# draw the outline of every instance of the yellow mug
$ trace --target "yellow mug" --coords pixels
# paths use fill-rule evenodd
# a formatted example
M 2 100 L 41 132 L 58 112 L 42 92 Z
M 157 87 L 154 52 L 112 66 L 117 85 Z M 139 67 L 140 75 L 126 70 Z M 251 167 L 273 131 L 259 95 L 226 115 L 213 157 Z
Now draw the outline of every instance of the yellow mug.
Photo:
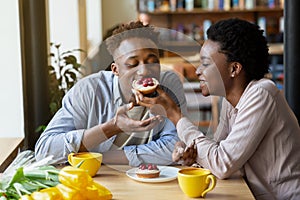
M 91 152 L 80 152 L 78 153 L 70 153 L 68 156 L 68 162 L 74 167 L 80 165 L 80 167 L 79 168 L 87 170 L 90 176 L 94 177 L 101 166 L 102 160 L 102 155 L 101 153 Z M 81 165 L 80 164 L 81 162 Z
M 208 169 L 198 168 L 185 168 L 178 171 L 178 182 L 181 189 L 186 195 L 193 198 L 198 197 L 202 197 L 204 198 L 207 193 L 212 190 L 213 190 L 216 184 L 216 178 Z

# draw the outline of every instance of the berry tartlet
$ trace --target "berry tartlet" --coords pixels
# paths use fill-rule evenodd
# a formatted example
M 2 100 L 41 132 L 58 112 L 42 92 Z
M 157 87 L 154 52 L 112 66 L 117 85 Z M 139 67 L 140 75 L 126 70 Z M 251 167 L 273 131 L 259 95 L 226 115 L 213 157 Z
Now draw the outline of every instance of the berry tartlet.
M 154 164 L 141 164 L 137 170 L 136 169 L 136 173 L 137 177 L 142 178 L 155 178 L 159 177 L 160 173 L 160 171 L 156 165 Z
M 143 79 L 135 80 L 133 81 L 132 86 L 133 88 L 137 90 L 143 94 L 150 94 L 154 92 L 159 84 L 158 80 L 154 78 L 141 78 Z

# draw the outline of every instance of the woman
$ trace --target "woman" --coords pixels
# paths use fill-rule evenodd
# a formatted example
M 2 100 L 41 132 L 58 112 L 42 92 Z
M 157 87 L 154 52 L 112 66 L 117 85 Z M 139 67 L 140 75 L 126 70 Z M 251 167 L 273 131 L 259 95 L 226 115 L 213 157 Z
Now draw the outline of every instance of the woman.
M 191 164 L 195 161 L 201 166 L 209 169 L 219 178 L 223 179 L 240 170 L 249 184 L 250 188 L 257 199 L 300 199 L 300 129 L 296 118 L 283 96 L 272 81 L 264 78 L 268 71 L 268 49 L 266 40 L 258 26 L 249 22 L 238 19 L 228 19 L 220 21 L 209 28 L 207 32 L 208 37 L 200 51 L 200 65 L 196 72 L 199 78 L 201 91 L 204 96 L 213 95 L 223 96 L 222 108 L 218 126 L 213 139 L 210 139 L 200 132 L 192 122 L 181 114 L 180 110 L 164 92 L 158 90 L 159 96 L 155 98 L 146 98 L 137 93 L 136 97 L 139 101 L 139 104 L 153 108 L 158 104 L 163 106 L 167 115 L 176 126 L 180 138 L 182 142 L 178 144 L 173 153 L 174 161 L 183 160 L 184 164 Z M 181 155 L 183 144 L 190 147 Z

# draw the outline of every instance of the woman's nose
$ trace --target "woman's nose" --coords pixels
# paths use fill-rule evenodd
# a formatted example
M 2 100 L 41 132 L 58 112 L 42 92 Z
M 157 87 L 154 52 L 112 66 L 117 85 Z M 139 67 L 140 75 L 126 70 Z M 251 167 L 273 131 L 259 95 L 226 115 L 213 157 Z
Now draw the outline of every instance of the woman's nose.
M 202 74 L 204 69 L 203 67 L 199 66 L 198 66 L 196 70 L 196 75 L 198 75 L 198 76 Z

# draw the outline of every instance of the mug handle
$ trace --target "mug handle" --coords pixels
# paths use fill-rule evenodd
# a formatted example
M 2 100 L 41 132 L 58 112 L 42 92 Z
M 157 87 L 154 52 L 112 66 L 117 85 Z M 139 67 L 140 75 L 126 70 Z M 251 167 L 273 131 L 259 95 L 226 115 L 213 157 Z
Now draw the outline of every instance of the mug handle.
M 202 197 L 204 198 L 206 194 L 207 193 L 215 188 L 216 184 L 216 177 L 214 175 L 210 174 L 206 177 L 206 183 L 208 184 L 210 183 L 209 187 L 204 191 L 202 192 L 201 197 Z
M 72 166 L 72 161 L 73 163 L 72 158 L 74 154 L 75 153 L 70 153 L 68 156 L 68 161 Z

